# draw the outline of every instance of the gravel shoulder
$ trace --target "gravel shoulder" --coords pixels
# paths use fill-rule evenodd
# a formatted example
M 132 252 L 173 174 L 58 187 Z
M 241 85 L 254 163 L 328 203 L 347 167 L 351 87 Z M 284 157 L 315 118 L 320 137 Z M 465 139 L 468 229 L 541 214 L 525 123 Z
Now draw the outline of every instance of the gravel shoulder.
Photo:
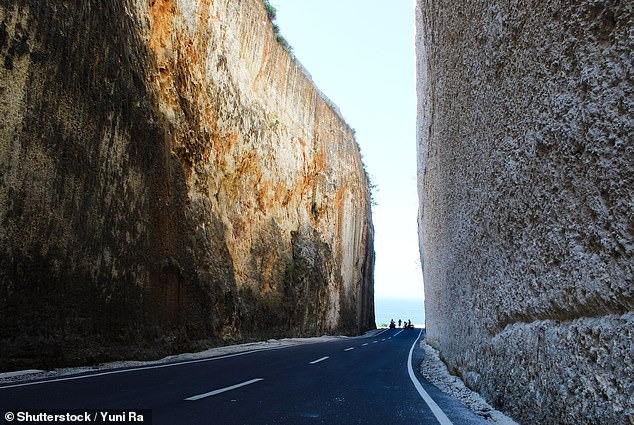
M 421 340 L 420 345 L 425 353 L 424 359 L 420 366 L 420 371 L 425 378 L 443 392 L 451 395 L 459 400 L 466 406 L 488 423 L 498 425 L 519 425 L 514 420 L 494 408 L 486 402 L 482 396 L 466 387 L 462 380 L 455 376 L 450 374 L 446 366 L 440 358 L 437 350 L 427 344 L 425 340 Z

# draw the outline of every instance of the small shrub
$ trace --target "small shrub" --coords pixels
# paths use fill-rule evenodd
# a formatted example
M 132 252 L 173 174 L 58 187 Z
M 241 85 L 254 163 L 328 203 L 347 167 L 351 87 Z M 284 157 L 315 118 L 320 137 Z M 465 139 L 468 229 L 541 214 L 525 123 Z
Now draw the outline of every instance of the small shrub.
M 268 0 L 264 0 L 263 3 L 265 7 L 269 20 L 271 21 L 274 32 L 277 41 L 287 52 L 292 53 L 292 48 L 288 42 L 280 33 L 280 28 L 275 22 L 277 15 L 277 10 Z
M 288 42 L 284 37 L 279 34 L 277 34 L 276 37 L 276 39 L 285 50 L 290 53 L 291 51 L 292 53 L 292 48 Z
M 272 22 L 276 19 L 277 13 L 277 9 L 266 0 L 263 1 L 263 2 L 269 18 Z M 274 29 L 275 27 L 277 31 L 279 31 L 279 27 L 278 29 L 274 24 Z

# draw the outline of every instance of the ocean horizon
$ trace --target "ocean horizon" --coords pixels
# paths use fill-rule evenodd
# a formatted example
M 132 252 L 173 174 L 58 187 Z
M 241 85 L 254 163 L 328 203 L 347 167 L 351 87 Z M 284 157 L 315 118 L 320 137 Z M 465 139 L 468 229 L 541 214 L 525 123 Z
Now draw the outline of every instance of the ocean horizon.
M 397 298 L 375 298 L 375 318 L 376 326 L 388 325 L 391 319 L 398 323 L 399 319 L 406 321 L 411 320 L 412 324 L 419 326 L 425 324 L 424 300 L 416 298 L 403 299 Z

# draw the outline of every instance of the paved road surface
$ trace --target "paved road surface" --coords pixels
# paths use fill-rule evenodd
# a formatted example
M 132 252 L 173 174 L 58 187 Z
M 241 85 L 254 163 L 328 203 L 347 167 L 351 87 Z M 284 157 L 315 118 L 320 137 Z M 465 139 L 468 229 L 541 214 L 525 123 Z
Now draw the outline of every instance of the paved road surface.
M 414 371 L 423 353 L 416 342 L 422 333 L 420 329 L 410 330 L 395 329 L 364 337 L 347 338 L 280 348 L 259 350 L 205 359 L 137 368 L 106 371 L 0 387 L 0 415 L 38 409 L 73 409 L 97 411 L 146 409 L 151 412 L 152 425 L 193 424 L 407 424 L 483 424 L 481 420 L 454 399 L 440 392 Z

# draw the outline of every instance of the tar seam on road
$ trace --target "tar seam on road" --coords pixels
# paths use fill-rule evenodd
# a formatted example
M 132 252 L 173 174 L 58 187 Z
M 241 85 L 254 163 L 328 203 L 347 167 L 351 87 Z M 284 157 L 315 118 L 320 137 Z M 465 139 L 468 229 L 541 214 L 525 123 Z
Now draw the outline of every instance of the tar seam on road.
M 416 377 L 413 370 L 412 365 L 412 355 L 414 348 L 416 344 L 419 340 L 422 333 L 422 328 L 418 336 L 415 340 L 410 349 L 407 363 L 409 376 L 412 382 L 421 396 L 427 404 L 441 425 L 453 425 L 453 424 L 442 410 L 425 390 L 420 383 Z
M 329 356 L 325 356 L 325 357 L 320 358 L 316 360 L 309 362 L 310 365 L 315 364 L 325 360 L 329 358 Z
M 185 399 L 187 401 L 196 401 L 201 399 L 219 394 L 239 388 L 245 386 L 258 382 L 263 380 L 263 378 L 257 378 L 237 384 L 227 387 L 215 390 L 202 394 L 190 397 Z

